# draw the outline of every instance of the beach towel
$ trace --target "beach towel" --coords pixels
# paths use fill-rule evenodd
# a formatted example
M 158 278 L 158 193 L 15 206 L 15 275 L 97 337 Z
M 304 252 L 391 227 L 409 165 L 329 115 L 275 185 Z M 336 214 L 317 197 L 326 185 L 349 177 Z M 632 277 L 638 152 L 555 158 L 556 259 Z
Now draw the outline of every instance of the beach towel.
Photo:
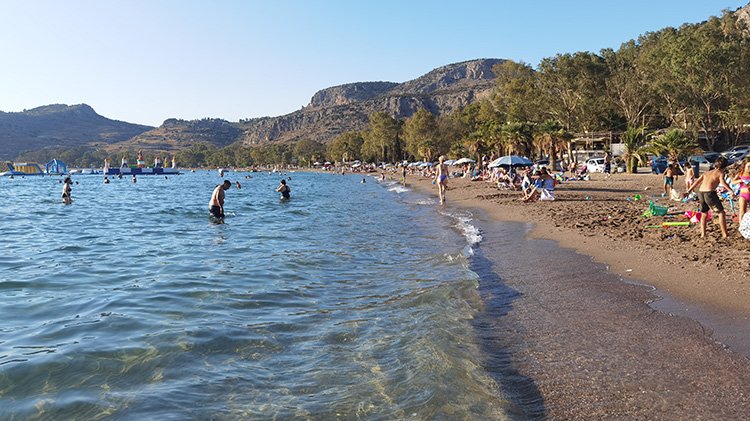
M 743 216 L 739 229 L 740 234 L 746 239 L 750 239 L 750 212 L 746 212 Z

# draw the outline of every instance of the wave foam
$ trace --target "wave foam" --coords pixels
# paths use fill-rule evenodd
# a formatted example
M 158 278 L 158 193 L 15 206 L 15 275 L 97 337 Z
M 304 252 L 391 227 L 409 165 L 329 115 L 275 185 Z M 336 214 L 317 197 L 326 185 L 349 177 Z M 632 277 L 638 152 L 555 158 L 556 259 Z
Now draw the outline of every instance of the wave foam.
M 466 239 L 470 247 L 480 243 L 483 238 L 481 234 L 481 230 L 471 223 L 472 219 L 470 217 L 460 216 L 455 216 L 457 221 L 455 225 L 463 235 Z
M 399 193 L 403 193 L 409 191 L 409 189 L 400 185 L 398 185 L 388 188 L 388 191 Z

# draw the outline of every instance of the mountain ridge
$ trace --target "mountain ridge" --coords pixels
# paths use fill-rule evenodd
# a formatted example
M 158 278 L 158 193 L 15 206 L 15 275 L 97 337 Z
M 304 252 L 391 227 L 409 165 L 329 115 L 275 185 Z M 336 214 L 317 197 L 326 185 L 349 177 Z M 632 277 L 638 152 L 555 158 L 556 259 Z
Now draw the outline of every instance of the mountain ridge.
M 67 105 L 63 104 L 50 104 L 18 112 L 0 112 L 0 160 L 12 159 L 24 151 L 55 147 L 73 147 L 115 143 L 127 140 L 152 128 L 151 126 L 135 124 L 109 119 L 100 115 L 90 106 L 86 104 Z
M 154 127 L 112 120 L 100 115 L 88 104 L 50 104 L 19 112 L 0 112 L 0 159 L 11 159 L 25 151 L 52 148 L 80 147 L 103 148 L 110 151 L 125 150 L 177 151 L 204 142 L 219 147 L 235 144 L 246 146 L 259 145 L 272 142 L 293 142 L 305 139 L 327 142 L 344 132 L 364 130 L 368 125 L 370 115 L 375 112 L 385 112 L 397 119 L 406 119 L 422 107 L 435 114 L 447 113 L 466 106 L 491 91 L 495 84 L 492 67 L 506 60 L 486 58 L 449 64 L 434 69 L 417 78 L 401 83 L 382 81 L 349 83 L 321 89 L 313 94 L 308 104 L 299 110 L 281 116 L 253 118 L 232 122 L 218 118 L 206 118 L 197 120 L 167 119 L 158 127 Z

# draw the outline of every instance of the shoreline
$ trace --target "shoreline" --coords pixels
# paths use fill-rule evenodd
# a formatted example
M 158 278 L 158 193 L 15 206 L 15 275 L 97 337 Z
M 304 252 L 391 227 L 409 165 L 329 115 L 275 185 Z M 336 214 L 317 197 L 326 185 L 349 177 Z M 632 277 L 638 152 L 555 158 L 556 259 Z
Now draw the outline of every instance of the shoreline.
M 445 207 L 474 212 L 476 224 L 484 237 L 475 250 L 481 271 L 478 291 L 484 304 L 477 318 L 477 333 L 486 350 L 485 371 L 503 381 L 501 390 L 511 396 L 521 418 L 542 419 L 630 418 L 647 419 L 740 419 L 750 411 L 750 400 L 746 393 L 750 378 L 750 359 L 747 352 L 729 347 L 694 314 L 677 314 L 669 310 L 682 308 L 684 298 L 667 293 L 648 277 L 639 278 L 631 272 L 619 272 L 606 260 L 617 256 L 617 248 L 609 248 L 595 257 L 585 251 L 603 248 L 602 242 L 613 242 L 606 237 L 588 236 L 561 226 L 561 220 L 550 217 L 547 224 L 537 224 L 538 218 L 548 216 L 542 209 L 558 209 L 567 203 L 585 208 L 599 205 L 566 201 L 507 204 L 499 206 L 489 197 L 497 189 L 463 180 L 451 180 Z M 434 198 L 438 191 L 429 179 L 412 177 L 406 183 L 415 192 Z M 647 273 L 655 267 L 651 258 L 646 265 L 640 252 L 619 261 L 620 268 L 639 262 L 638 273 Z M 497 372 L 497 359 L 509 360 L 510 368 Z M 623 238 L 615 244 L 626 251 L 633 241 Z M 586 210 L 574 217 L 586 220 Z M 722 290 L 711 295 L 720 297 L 728 291 Z M 576 247 L 576 241 L 586 244 L 586 248 Z
M 516 200 L 521 193 L 510 191 L 499 191 L 488 183 L 451 178 L 446 197 L 447 205 L 480 210 L 494 221 L 529 223 L 528 238 L 553 240 L 562 248 L 569 248 L 605 266 L 607 270 L 620 276 L 623 282 L 631 282 L 654 288 L 655 301 L 649 306 L 665 313 L 689 318 L 705 324 L 713 330 L 712 339 L 722 342 L 740 355 L 750 359 L 750 330 L 738 332 L 738 327 L 747 325 L 750 315 L 750 271 L 736 266 L 728 266 L 725 262 L 746 257 L 750 242 L 741 238 L 732 240 L 734 244 L 713 237 L 718 235 L 718 227 L 709 226 L 707 245 L 701 245 L 697 226 L 645 230 L 647 220 L 638 217 L 648 206 L 648 200 L 636 202 L 626 200 L 625 196 L 657 190 L 660 177 L 648 174 L 616 174 L 606 181 L 601 173 L 588 182 L 579 181 L 560 184 L 556 192 L 557 201 L 525 203 Z M 407 186 L 432 197 L 437 197 L 437 189 L 428 177 L 412 176 L 407 178 Z M 605 225 L 612 220 L 611 215 L 621 212 L 626 216 L 614 220 L 619 223 L 628 218 L 632 220 L 603 235 L 597 235 L 598 219 Z M 579 207 L 583 209 L 579 215 L 559 216 Z M 712 259 L 710 255 L 718 250 L 730 255 Z M 730 225 L 730 238 L 737 229 Z M 612 188 L 612 183 L 621 183 L 621 187 Z M 745 248 L 731 248 L 739 244 Z
M 609 270 L 624 277 L 640 280 L 679 299 L 704 305 L 715 310 L 727 311 L 750 317 L 750 272 L 746 268 L 732 267 L 727 264 L 728 256 L 718 256 L 715 263 L 706 258 L 693 261 L 674 262 L 685 252 L 664 241 L 663 245 L 651 241 L 636 241 L 627 237 L 597 236 L 596 227 L 586 223 L 579 228 L 565 226 L 565 221 L 558 221 L 549 212 L 566 211 L 577 205 L 588 206 L 597 203 L 593 193 L 588 193 L 587 187 L 597 188 L 597 177 L 589 182 L 571 182 L 560 185 L 557 190 L 558 201 L 525 203 L 515 200 L 521 193 L 504 191 L 499 201 L 492 201 L 499 190 L 484 182 L 472 182 L 461 179 L 450 178 L 446 204 L 470 208 L 480 208 L 495 220 L 532 223 L 531 238 L 542 238 L 556 241 L 563 247 L 573 249 L 607 265 Z M 620 203 L 610 203 L 611 197 L 603 198 L 601 202 L 607 202 L 605 212 L 614 213 L 627 209 L 634 213 L 642 213 L 649 206 L 645 199 L 640 202 L 640 206 L 626 200 L 624 196 L 633 195 L 634 190 L 624 186 L 620 191 L 608 191 L 606 196 L 619 195 L 623 197 Z M 745 256 L 744 252 L 750 249 L 750 241 L 735 239 L 733 244 L 713 237 L 718 235 L 718 228 L 709 225 L 707 243 L 729 253 L 736 251 Z M 692 225 L 688 228 L 662 229 L 652 230 L 645 235 L 653 233 L 680 236 L 680 241 L 690 247 L 701 247 L 700 241 L 696 241 L 698 227 Z M 436 188 L 429 179 L 413 176 L 407 180 L 407 185 L 432 196 L 437 196 Z M 632 175 L 612 175 L 613 183 L 620 176 L 641 178 L 636 183 L 646 185 L 652 192 L 660 177 L 644 174 Z M 702 287 L 705 279 L 716 278 L 718 274 L 725 286 L 709 285 Z M 639 219 L 633 225 L 646 225 L 648 220 Z M 729 225 L 730 237 L 736 232 L 735 226 Z M 655 255 L 655 251 L 667 254 L 666 259 Z M 576 184 L 576 189 L 566 190 L 567 185 Z M 567 205 L 565 209 L 558 208 L 561 203 Z M 632 225 L 621 229 L 632 231 Z M 590 201 L 578 196 L 591 196 Z M 583 233 L 589 227 L 591 232 Z M 742 246 L 736 250 L 732 246 Z M 679 206 L 673 202 L 669 205 Z

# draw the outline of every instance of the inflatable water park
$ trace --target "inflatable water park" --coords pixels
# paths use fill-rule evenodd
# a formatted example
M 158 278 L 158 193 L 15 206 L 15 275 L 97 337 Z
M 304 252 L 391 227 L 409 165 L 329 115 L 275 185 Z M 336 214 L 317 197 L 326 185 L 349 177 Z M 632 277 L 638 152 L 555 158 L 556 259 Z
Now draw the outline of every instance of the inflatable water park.
M 38 163 L 25 163 L 8 162 L 0 163 L 0 176 L 18 176 L 51 175 L 62 175 L 68 173 L 67 166 L 64 162 L 54 159 L 46 164 L 43 169 Z
M 106 175 L 110 176 L 127 175 L 176 175 L 181 173 L 174 166 L 170 168 L 164 168 L 157 162 L 153 168 L 145 166 L 143 162 L 139 160 L 137 165 L 129 166 L 124 162 L 122 166 L 118 168 L 110 168 L 108 161 L 105 161 L 104 167 L 100 169 L 75 169 L 68 171 L 67 165 L 61 161 L 54 159 L 43 166 L 37 163 L 23 162 L 4 162 L 0 163 L 0 176 L 33 176 L 78 174 L 85 175 Z

